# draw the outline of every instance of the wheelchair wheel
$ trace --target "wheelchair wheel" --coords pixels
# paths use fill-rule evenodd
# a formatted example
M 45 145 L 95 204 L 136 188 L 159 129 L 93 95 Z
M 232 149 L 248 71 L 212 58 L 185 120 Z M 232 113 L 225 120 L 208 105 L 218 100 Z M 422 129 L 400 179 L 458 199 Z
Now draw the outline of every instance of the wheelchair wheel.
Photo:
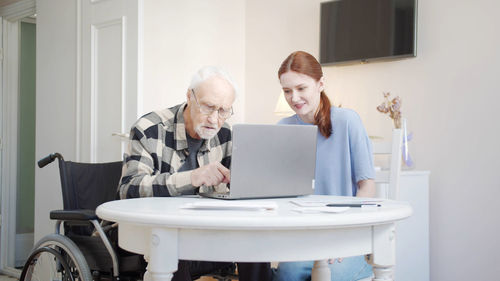
M 36 244 L 32 253 L 29 257 L 25 265 L 21 274 L 20 281 L 92 281 L 92 276 L 87 263 L 82 253 L 73 241 L 62 235 L 52 234 L 44 237 Z

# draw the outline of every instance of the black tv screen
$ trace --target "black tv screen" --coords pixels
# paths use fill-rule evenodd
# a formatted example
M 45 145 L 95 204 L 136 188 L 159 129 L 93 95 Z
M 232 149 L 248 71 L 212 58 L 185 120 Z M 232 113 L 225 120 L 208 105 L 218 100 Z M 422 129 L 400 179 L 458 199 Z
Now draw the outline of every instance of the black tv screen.
M 376 59 L 383 59 L 416 56 L 416 0 L 340 0 L 321 3 L 320 38 L 320 64 L 334 64 L 360 62 L 365 62 Z

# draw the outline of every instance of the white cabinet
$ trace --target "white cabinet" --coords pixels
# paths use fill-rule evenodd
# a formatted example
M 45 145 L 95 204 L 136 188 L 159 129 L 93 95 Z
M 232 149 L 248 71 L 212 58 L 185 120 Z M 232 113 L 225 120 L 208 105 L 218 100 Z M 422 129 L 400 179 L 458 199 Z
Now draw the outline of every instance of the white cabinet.
M 430 171 L 402 171 L 400 177 L 399 200 L 409 202 L 413 209 L 413 213 L 411 217 L 397 223 L 396 246 L 396 266 L 394 280 L 401 281 L 429 281 L 430 276 L 429 267 L 429 175 Z

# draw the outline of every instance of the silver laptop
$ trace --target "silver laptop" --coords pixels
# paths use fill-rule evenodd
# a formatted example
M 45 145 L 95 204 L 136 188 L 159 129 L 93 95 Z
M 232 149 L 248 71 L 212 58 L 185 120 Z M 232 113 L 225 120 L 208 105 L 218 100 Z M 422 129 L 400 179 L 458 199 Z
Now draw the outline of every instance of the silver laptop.
M 232 147 L 230 192 L 226 194 L 218 193 L 199 194 L 206 197 L 224 199 L 246 199 L 255 198 L 288 197 L 311 194 L 313 193 L 315 172 L 316 152 L 317 126 L 291 125 L 269 125 L 247 124 L 235 124 L 232 133 L 233 149 Z

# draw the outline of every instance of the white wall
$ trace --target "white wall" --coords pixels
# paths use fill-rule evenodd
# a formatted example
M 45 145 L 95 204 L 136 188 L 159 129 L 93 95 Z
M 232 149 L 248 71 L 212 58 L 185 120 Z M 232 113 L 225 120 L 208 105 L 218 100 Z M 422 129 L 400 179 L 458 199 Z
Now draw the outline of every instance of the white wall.
M 270 1 L 255 0 L 246 2 L 246 73 L 245 77 L 246 93 L 245 108 L 246 112 L 245 119 L 248 123 L 276 123 L 280 118 L 273 114 L 281 90 L 277 73 L 280 64 L 290 53 L 296 50 L 301 50 L 309 52 L 315 55 L 319 54 L 319 0 L 276 0 Z
M 500 62 L 500 39 L 498 35 L 500 2 L 491 0 L 467 1 L 438 0 L 419 2 L 417 57 L 398 61 L 336 67 L 325 67 L 326 91 L 336 104 L 355 109 L 361 116 L 370 135 L 389 136 L 392 124 L 390 118 L 376 111 L 376 106 L 382 102 L 382 91 L 388 91 L 403 98 L 402 111 L 415 138 L 410 142 L 410 152 L 416 162 L 417 169 L 431 170 L 430 195 L 431 280 L 438 281 L 467 280 L 496 280 L 500 274 L 497 257 L 500 247 L 497 238 L 500 228 L 498 216 L 500 205 L 496 201 L 500 196 L 500 184 L 496 176 L 500 163 L 500 148 L 497 143 L 500 138 L 500 127 L 497 106 L 500 101 L 500 85 L 497 81 Z M 278 119 L 272 113 L 279 88 L 276 73 L 280 63 L 291 51 L 302 49 L 318 55 L 319 37 L 319 1 L 271 1 L 256 0 L 247 2 L 247 26 L 246 111 L 246 121 L 271 123 Z
M 175 105 L 186 100 L 186 93 L 193 73 L 205 65 L 214 65 L 225 69 L 233 78 L 239 86 L 239 92 L 234 106 L 235 116 L 228 120 L 233 123 L 242 121 L 244 116 L 243 102 L 245 97 L 245 38 L 244 29 L 245 19 L 244 0 L 226 0 L 208 1 L 188 0 L 184 1 L 166 0 L 146 0 L 144 4 L 144 90 L 143 113 Z

